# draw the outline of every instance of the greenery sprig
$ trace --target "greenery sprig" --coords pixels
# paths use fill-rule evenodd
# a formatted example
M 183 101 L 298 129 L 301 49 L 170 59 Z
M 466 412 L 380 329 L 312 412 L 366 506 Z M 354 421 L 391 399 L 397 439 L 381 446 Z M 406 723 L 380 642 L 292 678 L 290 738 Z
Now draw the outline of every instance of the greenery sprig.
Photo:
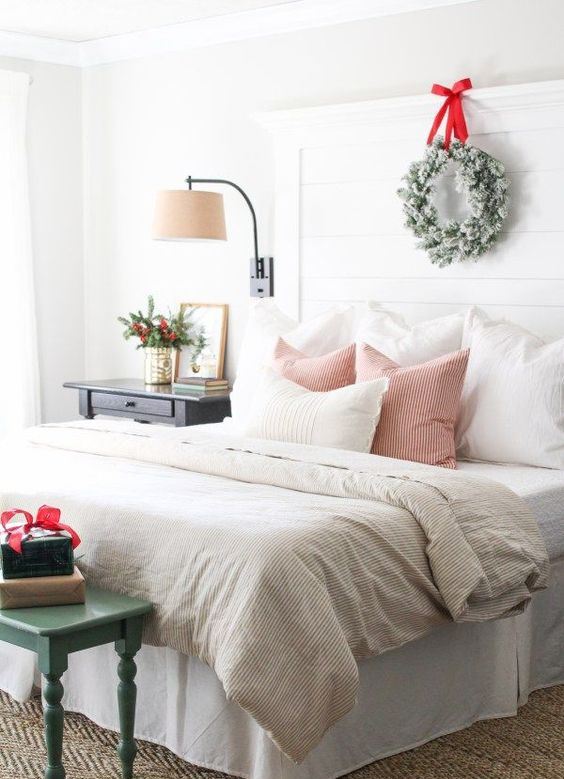
M 136 348 L 170 348 L 179 349 L 184 346 L 191 346 L 198 343 L 203 335 L 190 320 L 193 310 L 187 314 L 181 311 L 175 314 L 169 313 L 168 317 L 156 312 L 153 296 L 149 296 L 147 313 L 145 315 L 141 310 L 129 313 L 129 318 L 123 317 L 118 317 L 118 321 L 126 327 L 122 335 L 127 340 L 133 337 L 138 338 L 140 342 Z

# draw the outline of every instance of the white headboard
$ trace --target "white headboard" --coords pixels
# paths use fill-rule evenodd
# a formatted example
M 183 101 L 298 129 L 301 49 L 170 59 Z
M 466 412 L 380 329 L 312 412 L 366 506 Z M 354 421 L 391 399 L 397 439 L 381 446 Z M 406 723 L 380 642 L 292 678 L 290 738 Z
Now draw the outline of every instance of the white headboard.
M 410 162 L 423 156 L 427 134 L 442 99 L 429 95 L 274 112 L 259 115 L 259 121 L 273 133 L 276 159 L 275 242 L 276 297 L 285 312 L 307 318 L 334 302 L 377 300 L 403 313 L 409 320 L 415 321 L 455 311 L 473 303 L 482 306 L 493 316 L 505 316 L 546 337 L 564 335 L 564 80 L 489 89 L 473 89 L 463 100 L 472 142 L 504 162 L 512 185 L 512 209 L 497 247 L 478 261 L 441 269 L 433 266 L 425 253 L 415 248 L 415 238 L 403 226 L 402 204 L 395 193 Z

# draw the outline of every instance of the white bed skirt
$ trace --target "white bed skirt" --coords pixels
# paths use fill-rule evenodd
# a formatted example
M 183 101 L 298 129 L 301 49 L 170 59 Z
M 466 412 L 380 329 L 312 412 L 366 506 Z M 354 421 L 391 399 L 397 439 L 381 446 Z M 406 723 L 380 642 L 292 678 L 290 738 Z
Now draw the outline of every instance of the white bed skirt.
M 216 674 L 201 662 L 168 649 L 144 646 L 138 657 L 138 704 L 136 736 L 164 745 L 189 762 L 252 779 L 331 779 L 382 757 L 414 747 L 436 737 L 463 728 L 480 719 L 514 715 L 533 689 L 564 683 L 564 558 L 553 564 L 550 590 L 535 595 L 530 609 L 520 617 L 482 624 L 446 625 L 424 639 L 360 664 L 361 687 L 357 707 L 332 728 L 303 764 L 298 767 L 280 753 L 260 727 L 236 704 L 228 702 Z M 115 695 L 116 685 L 116 655 L 110 646 L 72 655 L 64 678 L 66 710 L 82 712 L 104 727 L 118 729 Z M 19 700 L 27 699 L 37 678 L 33 654 L 0 643 L 0 687 Z

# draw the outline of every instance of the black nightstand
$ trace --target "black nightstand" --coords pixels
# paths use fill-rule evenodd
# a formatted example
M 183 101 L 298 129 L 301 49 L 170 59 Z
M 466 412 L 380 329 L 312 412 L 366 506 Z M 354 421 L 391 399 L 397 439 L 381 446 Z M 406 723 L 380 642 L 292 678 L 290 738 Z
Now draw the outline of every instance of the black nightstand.
M 129 418 L 142 422 L 149 422 L 174 425 L 178 427 L 219 422 L 231 414 L 229 392 L 203 395 L 198 393 L 175 392 L 171 385 L 145 385 L 143 381 L 135 379 L 118 379 L 114 380 L 71 382 L 64 383 L 64 387 L 79 390 L 79 413 L 89 420 L 99 414 Z

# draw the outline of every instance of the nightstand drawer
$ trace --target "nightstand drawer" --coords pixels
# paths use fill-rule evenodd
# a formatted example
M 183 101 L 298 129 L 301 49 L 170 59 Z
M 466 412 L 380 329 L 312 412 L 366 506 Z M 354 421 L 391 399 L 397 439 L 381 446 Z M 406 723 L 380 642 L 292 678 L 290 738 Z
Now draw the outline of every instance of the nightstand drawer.
M 230 402 L 229 391 L 208 396 L 204 393 L 177 393 L 171 385 L 153 386 L 149 387 L 140 379 L 112 379 L 87 382 L 68 382 L 63 386 L 78 390 L 79 394 L 79 412 L 85 419 L 91 419 L 99 415 L 121 417 L 143 423 L 165 424 L 180 427 L 221 422 L 226 416 L 230 416 Z
M 149 414 L 167 417 L 173 417 L 173 402 L 169 400 L 148 398 L 133 396 L 112 394 L 100 392 L 91 392 L 91 404 L 95 412 L 103 412 L 104 410 L 117 411 L 142 414 Z

